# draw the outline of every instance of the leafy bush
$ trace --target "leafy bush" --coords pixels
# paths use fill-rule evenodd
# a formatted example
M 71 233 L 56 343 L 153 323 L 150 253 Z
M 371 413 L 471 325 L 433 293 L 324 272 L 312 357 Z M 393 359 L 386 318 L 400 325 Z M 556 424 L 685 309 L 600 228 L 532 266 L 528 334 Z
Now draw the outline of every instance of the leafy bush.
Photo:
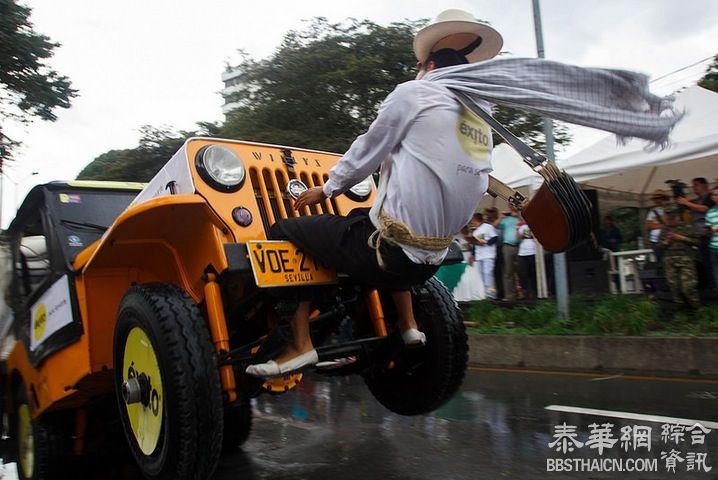
M 718 306 L 703 307 L 693 314 L 677 312 L 666 320 L 660 320 L 658 303 L 648 297 L 621 295 L 610 295 L 599 300 L 577 296 L 571 298 L 570 311 L 570 318 L 561 320 L 556 304 L 553 300 L 540 300 L 531 306 L 516 306 L 512 308 L 488 301 L 478 302 L 469 307 L 465 317 L 476 324 L 476 330 L 481 333 L 549 334 L 568 335 L 645 335 L 649 333 L 653 335 L 718 335 Z
M 595 329 L 595 333 L 602 333 L 632 335 L 641 335 L 645 333 L 647 323 L 657 316 L 657 310 L 654 303 L 647 299 L 641 299 L 637 301 L 627 296 L 621 295 L 616 295 L 607 298 L 597 305 L 594 311 L 591 326 Z
M 703 307 L 696 312 L 696 317 L 698 325 L 698 331 L 703 334 L 711 334 L 715 335 L 718 334 L 718 306 L 713 306 Z

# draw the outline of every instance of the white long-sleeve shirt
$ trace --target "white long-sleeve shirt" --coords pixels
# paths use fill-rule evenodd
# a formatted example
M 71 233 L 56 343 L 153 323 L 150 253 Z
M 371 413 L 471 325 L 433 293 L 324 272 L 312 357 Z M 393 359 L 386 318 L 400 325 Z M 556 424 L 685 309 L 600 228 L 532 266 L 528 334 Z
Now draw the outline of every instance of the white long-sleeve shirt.
M 475 260 L 481 260 L 496 258 L 496 249 L 497 251 L 496 243 L 488 243 L 494 238 L 498 236 L 498 232 L 492 224 L 484 221 L 483 223 L 471 233 L 474 238 L 484 240 L 486 243 L 482 245 L 476 245 L 474 251 Z
M 377 117 L 366 133 L 357 138 L 342 158 L 331 170 L 323 191 L 329 197 L 341 194 L 370 175 L 381 165 L 381 173 L 376 200 L 370 214 L 373 224 L 378 228 L 380 224 L 378 218 L 380 210 L 407 225 L 418 236 L 445 237 L 452 236 L 467 223 L 488 186 L 488 174 L 491 170 L 491 158 L 492 142 L 490 129 L 486 123 L 462 107 L 448 89 L 433 82 L 415 80 L 398 85 L 382 104 Z M 440 264 L 448 250 L 437 252 L 401 245 L 408 257 L 416 263 Z M 481 106 L 489 110 L 489 103 Z

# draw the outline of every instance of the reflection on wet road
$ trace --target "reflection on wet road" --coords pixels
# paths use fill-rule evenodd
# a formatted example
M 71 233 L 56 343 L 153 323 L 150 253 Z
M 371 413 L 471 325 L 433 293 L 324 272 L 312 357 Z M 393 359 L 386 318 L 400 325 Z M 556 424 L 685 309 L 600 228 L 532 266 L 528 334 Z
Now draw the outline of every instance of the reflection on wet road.
M 262 396 L 254 401 L 255 420 L 252 435 L 241 451 L 222 457 L 215 478 L 220 480 L 291 479 L 391 480 L 584 478 L 601 479 L 718 479 L 718 381 L 665 379 L 480 369 L 470 369 L 459 393 L 442 408 L 427 416 L 403 417 L 389 412 L 373 398 L 359 377 L 338 378 L 308 377 L 293 391 L 281 396 Z M 100 465 L 90 478 L 114 480 L 142 478 L 132 461 L 118 465 Z M 0 478 L 16 478 L 12 464 L 0 470 Z M 605 462 L 621 462 L 634 472 L 617 471 L 616 463 L 610 463 L 606 471 Z M 692 420 L 701 420 L 707 431 L 698 429 Z M 603 471 L 585 469 L 604 466 Z M 587 409 L 603 410 L 599 415 Z
M 429 416 L 404 417 L 391 413 L 375 401 L 359 377 L 339 378 L 310 377 L 293 392 L 277 397 L 263 396 L 256 400 L 253 434 L 242 450 L 221 460 L 216 479 L 416 479 L 539 478 L 718 478 L 718 424 L 708 423 L 712 429 L 701 438 L 691 422 L 675 419 L 695 419 L 718 423 L 718 382 L 647 379 L 634 377 L 534 373 L 470 369 L 460 392 L 446 405 Z M 655 472 L 631 473 L 611 471 L 597 472 L 547 472 L 547 461 L 573 458 L 590 460 L 621 459 L 634 467 L 655 467 Z M 611 417 L 561 412 L 562 406 L 607 410 Z M 632 412 L 672 418 L 675 424 L 631 417 Z M 676 473 L 666 470 L 672 455 Z M 557 427 L 568 433 L 559 439 Z M 552 404 L 560 411 L 545 409 Z

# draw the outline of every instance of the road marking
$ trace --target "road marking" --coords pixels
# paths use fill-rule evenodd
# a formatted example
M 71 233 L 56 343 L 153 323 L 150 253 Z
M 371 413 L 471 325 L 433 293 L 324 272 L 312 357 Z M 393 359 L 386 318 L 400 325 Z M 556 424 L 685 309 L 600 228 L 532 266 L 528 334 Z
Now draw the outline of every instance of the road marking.
M 514 373 L 538 375 L 561 376 L 589 377 L 594 378 L 608 378 L 602 377 L 600 373 L 596 372 L 578 372 L 551 370 L 539 370 L 515 368 L 483 367 L 468 367 L 469 370 L 476 371 L 507 373 Z M 626 380 L 655 381 L 683 383 L 712 384 L 718 384 L 718 380 L 714 379 L 691 378 L 666 376 L 630 375 L 621 375 L 620 379 Z
M 603 377 L 593 378 L 589 381 L 602 381 L 615 379 L 624 377 L 623 376 L 623 374 L 617 374 L 615 375 Z
M 691 426 L 698 423 L 707 428 L 718 429 L 718 422 L 702 420 L 697 420 L 663 416 L 651 415 L 637 413 L 616 411 L 595 409 L 579 407 L 559 405 L 550 405 L 545 407 L 546 410 L 589 415 L 617 418 L 643 421 L 648 422 L 678 424 Z

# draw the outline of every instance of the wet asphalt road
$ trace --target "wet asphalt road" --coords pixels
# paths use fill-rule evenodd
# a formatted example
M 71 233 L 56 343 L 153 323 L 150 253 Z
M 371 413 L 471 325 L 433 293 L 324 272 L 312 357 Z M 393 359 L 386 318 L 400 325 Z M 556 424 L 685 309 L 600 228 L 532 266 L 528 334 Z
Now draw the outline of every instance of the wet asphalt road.
M 479 369 L 469 369 L 461 390 L 448 404 L 428 416 L 404 417 L 391 413 L 373 399 L 360 377 L 330 378 L 310 374 L 294 391 L 280 396 L 262 396 L 254 401 L 254 425 L 252 435 L 242 449 L 221 459 L 215 478 L 219 480 L 291 479 L 394 480 L 584 478 L 595 479 L 718 479 L 718 382 L 695 379 L 662 379 L 639 377 Z M 636 461 L 655 461 L 655 471 L 639 473 L 609 471 L 597 472 L 547 472 L 547 462 L 559 459 L 580 459 L 597 462 L 606 458 Z M 713 422 L 700 444 L 697 430 L 685 431 L 692 421 L 681 427 L 664 419 L 615 418 L 616 412 L 637 413 Z M 620 444 L 621 428 L 650 430 L 650 452 L 643 446 L 625 453 Z M 93 474 L 92 478 L 125 479 L 141 478 L 136 467 L 123 461 L 121 465 L 105 465 Z M 575 428 L 576 440 L 585 445 L 570 452 L 556 452 L 562 443 L 549 447 L 556 439 L 557 427 L 564 424 Z M 613 424 L 609 429 L 616 442 L 599 454 L 596 448 L 590 448 L 590 435 L 606 423 Z M 599 409 L 613 412 L 610 417 L 564 412 L 566 406 Z M 674 474 L 665 467 L 673 451 L 678 458 Z M 0 478 L 16 478 L 9 465 L 0 471 Z M 667 436 L 663 437 L 663 425 L 668 425 Z M 557 404 L 558 411 L 545 408 Z
M 653 422 L 644 419 L 607 417 L 547 410 L 548 405 L 568 406 L 718 422 L 718 382 L 692 379 L 655 379 L 638 377 L 505 371 L 470 369 L 460 392 L 446 405 L 432 414 L 418 417 L 404 417 L 391 413 L 375 401 L 359 377 L 333 378 L 310 376 L 293 392 L 277 397 L 264 396 L 256 399 L 254 432 L 241 451 L 223 458 L 216 474 L 216 479 L 423 479 L 568 478 L 718 478 L 718 423 L 701 439 L 697 429 L 687 431 L 692 421 L 681 427 L 664 419 Z M 547 460 L 561 458 L 580 458 L 599 461 L 606 458 L 640 461 L 655 461 L 656 472 L 632 473 L 611 471 L 597 472 L 547 472 Z M 620 445 L 621 427 L 645 431 L 650 427 L 650 452 L 644 445 L 624 453 Z M 564 424 L 576 430 L 578 440 L 586 445 L 571 452 L 556 452 L 563 442 L 548 448 L 555 439 L 556 426 Z M 598 454 L 600 439 L 600 430 L 607 423 L 615 443 Z M 675 473 L 667 470 L 666 463 L 671 456 L 684 459 L 676 461 Z

